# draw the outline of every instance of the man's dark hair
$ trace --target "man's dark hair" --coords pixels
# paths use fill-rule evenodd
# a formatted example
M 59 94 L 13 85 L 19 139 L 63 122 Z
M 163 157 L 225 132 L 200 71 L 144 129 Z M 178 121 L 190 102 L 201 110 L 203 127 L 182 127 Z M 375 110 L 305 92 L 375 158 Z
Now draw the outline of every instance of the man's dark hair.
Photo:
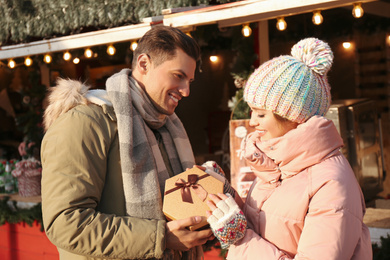
M 135 68 L 137 61 L 138 56 L 143 53 L 148 54 L 154 65 L 157 66 L 168 60 L 170 60 L 174 58 L 176 54 L 176 50 L 179 49 L 183 50 L 187 55 L 193 58 L 196 62 L 200 60 L 200 49 L 198 45 L 194 39 L 184 33 L 179 29 L 167 26 L 155 26 L 145 33 L 145 34 L 139 41 L 136 49 L 133 56 L 132 67 Z

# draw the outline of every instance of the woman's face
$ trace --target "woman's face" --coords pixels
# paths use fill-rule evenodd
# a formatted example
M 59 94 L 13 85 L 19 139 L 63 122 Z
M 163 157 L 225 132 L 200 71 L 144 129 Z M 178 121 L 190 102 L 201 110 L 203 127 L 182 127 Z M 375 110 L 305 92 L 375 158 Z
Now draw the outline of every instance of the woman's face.
M 251 117 L 249 125 L 255 128 L 261 139 L 263 141 L 282 136 L 291 130 L 296 128 L 298 124 L 294 122 L 286 120 L 278 120 L 275 116 L 273 112 L 268 110 L 262 109 L 252 106 L 250 106 L 252 111 Z

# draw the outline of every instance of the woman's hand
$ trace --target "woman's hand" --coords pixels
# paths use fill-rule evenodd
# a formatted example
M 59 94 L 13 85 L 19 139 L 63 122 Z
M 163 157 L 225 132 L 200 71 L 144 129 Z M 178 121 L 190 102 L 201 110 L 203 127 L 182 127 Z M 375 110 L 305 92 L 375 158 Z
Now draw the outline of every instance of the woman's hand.
M 211 176 L 217 179 L 223 183 L 224 183 L 223 192 L 224 193 L 228 193 L 234 198 L 236 197 L 236 193 L 235 189 L 234 189 L 226 178 L 225 174 L 222 168 L 214 161 L 208 161 L 206 162 L 200 166 L 196 165 L 193 166 L 197 168 L 198 168 L 207 173 Z
M 216 195 L 214 194 L 209 194 L 210 200 L 206 201 L 211 211 L 207 211 L 206 214 L 208 218 L 207 220 L 210 225 L 211 229 L 220 242 L 223 249 L 228 248 L 232 244 L 233 244 L 244 236 L 247 226 L 247 222 L 245 217 L 243 213 L 233 198 L 229 195 L 221 194 Z

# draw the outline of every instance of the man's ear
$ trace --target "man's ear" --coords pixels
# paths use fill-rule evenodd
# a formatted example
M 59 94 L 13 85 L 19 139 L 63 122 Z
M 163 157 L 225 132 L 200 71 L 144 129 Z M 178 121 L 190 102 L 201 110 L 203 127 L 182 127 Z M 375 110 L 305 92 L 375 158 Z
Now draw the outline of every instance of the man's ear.
M 149 69 L 151 65 L 151 61 L 149 56 L 147 54 L 143 53 L 139 55 L 137 59 L 137 69 L 140 73 L 145 74 Z

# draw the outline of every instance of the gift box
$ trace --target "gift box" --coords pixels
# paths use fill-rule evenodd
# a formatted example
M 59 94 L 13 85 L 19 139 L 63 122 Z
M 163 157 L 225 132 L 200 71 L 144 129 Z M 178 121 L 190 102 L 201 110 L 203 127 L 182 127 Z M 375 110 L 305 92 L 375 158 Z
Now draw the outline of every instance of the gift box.
M 201 222 L 199 224 L 189 227 L 190 230 L 195 230 L 203 228 L 208 225 L 207 221 L 206 212 L 209 208 L 206 202 L 208 199 L 208 194 L 223 193 L 223 183 L 205 172 L 197 168 L 193 168 L 166 180 L 163 207 L 163 212 L 168 221 L 186 218 L 193 216 L 199 216 L 203 217 Z

